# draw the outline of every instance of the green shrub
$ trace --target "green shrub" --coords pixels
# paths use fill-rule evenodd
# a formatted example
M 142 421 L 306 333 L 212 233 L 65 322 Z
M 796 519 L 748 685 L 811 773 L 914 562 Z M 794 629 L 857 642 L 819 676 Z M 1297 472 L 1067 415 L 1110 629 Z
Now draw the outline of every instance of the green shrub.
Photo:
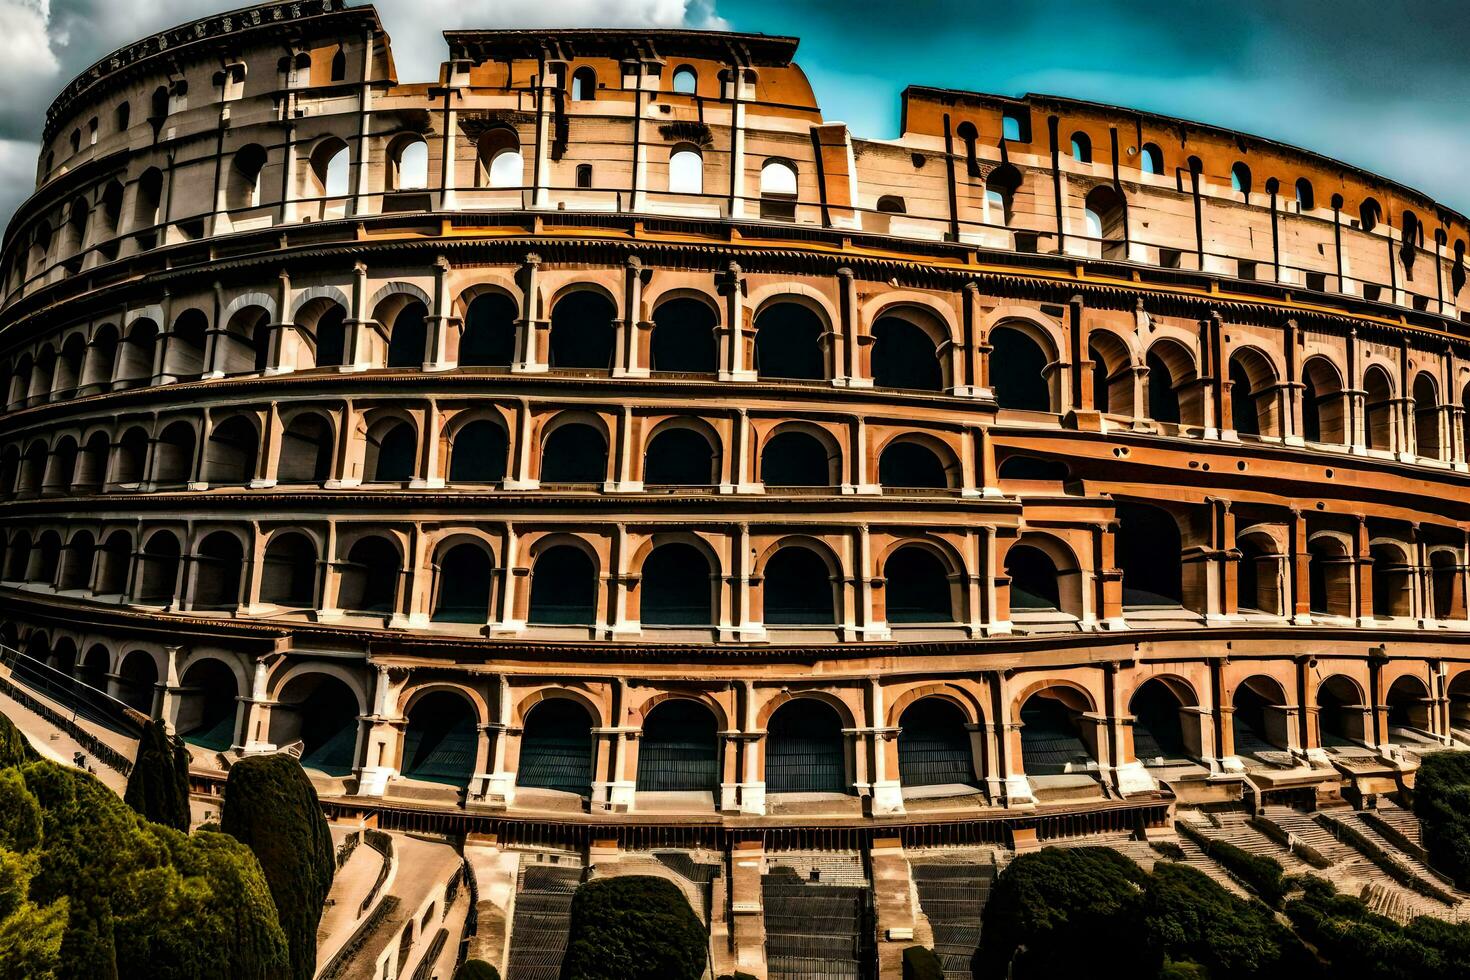
M 500 975 L 495 966 L 483 960 L 475 959 L 467 959 L 456 971 L 453 976 L 453 980 L 501 980 Z
M 1233 873 L 1265 902 L 1273 908 L 1278 908 L 1290 886 L 1290 881 L 1279 862 L 1268 856 L 1253 854 L 1227 842 L 1202 838 L 1201 842 L 1208 855 Z
M 151 719 L 144 728 L 124 797 L 125 802 L 146 819 L 187 833 L 191 822 L 190 811 L 188 767 L 188 754 L 181 740 L 167 735 L 161 722 Z
M 0 768 L 18 766 L 39 758 L 38 754 L 31 746 L 26 738 L 8 717 L 0 712 Z
M 1470 752 L 1438 752 L 1423 756 L 1415 779 L 1414 810 L 1422 822 L 1422 837 L 1432 865 L 1452 879 L 1460 889 L 1470 889 Z
M 670 881 L 650 876 L 621 876 L 589 882 L 578 888 L 573 898 L 568 946 L 561 970 L 562 980 L 698 980 L 706 968 L 708 940 L 705 928 L 681 893 Z
M 936 954 L 929 948 L 917 945 L 904 948 L 902 960 L 902 972 L 903 980 L 944 980 L 944 976 L 942 966 Z
M 289 948 L 290 969 L 286 975 L 301 980 L 311 980 L 315 968 L 316 931 L 335 870 L 335 856 L 330 833 L 311 783 L 296 760 L 286 755 L 278 754 L 243 758 L 231 768 L 226 785 L 220 828 L 227 834 L 247 845 L 259 860 Z

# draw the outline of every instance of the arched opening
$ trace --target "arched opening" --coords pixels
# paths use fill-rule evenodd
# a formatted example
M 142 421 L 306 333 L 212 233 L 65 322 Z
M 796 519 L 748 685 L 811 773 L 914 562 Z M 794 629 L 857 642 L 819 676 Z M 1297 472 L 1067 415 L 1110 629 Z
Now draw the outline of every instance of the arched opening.
M 1385 703 L 1388 707 L 1387 720 L 1391 739 L 1397 740 L 1408 734 L 1432 737 L 1433 724 L 1431 711 L 1432 703 L 1427 687 L 1420 678 L 1404 675 L 1395 680 L 1390 687 L 1385 698 Z
M 1167 511 L 1147 505 L 1120 502 L 1115 506 L 1118 519 L 1117 544 L 1118 562 L 1123 572 L 1123 604 L 1125 608 L 1178 607 L 1182 605 L 1181 538 L 1178 522 Z
M 706 626 L 714 623 L 714 591 L 717 583 L 706 556 L 693 545 L 675 542 L 661 545 L 653 549 L 644 561 L 639 584 L 640 622 L 645 626 Z
M 90 532 L 83 530 L 75 533 L 65 546 L 63 559 L 57 586 L 60 591 L 76 591 L 85 590 L 90 587 L 94 567 L 96 547 L 94 537 Z
M 528 711 L 521 740 L 520 756 L 516 777 L 516 786 L 559 791 L 586 797 L 591 793 L 593 747 L 591 729 L 593 720 L 581 705 L 567 698 L 551 697 L 539 702 Z
M 388 189 L 397 191 L 420 190 L 428 187 L 428 146 L 426 141 L 416 135 L 406 135 L 395 139 L 390 145 L 389 160 Z
M 594 69 L 585 66 L 578 69 L 573 73 L 571 87 L 571 98 L 575 101 L 590 100 L 595 98 L 597 89 L 596 75 Z
M 38 439 L 30 444 L 22 457 L 17 484 L 17 492 L 26 495 L 34 495 L 41 490 L 49 454 L 45 442 Z
M 355 764 L 360 707 L 357 697 L 342 679 L 324 673 L 301 673 L 290 679 L 277 695 L 270 713 L 269 740 L 279 748 L 299 743 L 300 749 L 299 761 L 303 767 L 339 777 L 351 774 Z
M 1231 357 L 1229 365 L 1232 427 L 1239 435 L 1275 437 L 1279 435 L 1279 419 L 1277 409 L 1275 372 L 1268 360 L 1257 351 L 1246 349 L 1236 351 Z
M 714 374 L 717 370 L 717 319 L 713 310 L 702 301 L 691 298 L 675 298 L 659 305 L 653 313 L 654 326 L 650 342 L 651 370 L 657 372 Z
M 475 771 L 478 736 L 478 721 L 473 707 L 465 697 L 454 691 L 432 691 L 418 699 L 408 711 L 402 750 L 402 775 L 410 779 L 462 787 L 467 786 Z
M 831 487 L 837 482 L 836 468 L 840 465 L 820 439 L 806 431 L 789 429 L 778 433 L 768 439 L 761 452 L 761 479 L 766 487 Z
M 1296 200 L 1299 211 L 1304 212 L 1314 210 L 1315 204 L 1313 185 L 1306 177 L 1297 178 L 1295 186 Z
M 209 325 L 208 320 L 200 310 L 189 309 L 183 312 L 175 321 L 165 347 L 165 360 L 164 373 L 180 380 L 196 379 L 205 372 L 205 348 Z
M 1371 545 L 1373 609 L 1378 618 L 1413 616 L 1413 590 L 1415 569 L 1409 561 L 1405 550 L 1396 544 L 1380 543 Z
M 778 707 L 767 723 L 765 773 L 766 793 L 848 793 L 845 743 L 841 720 L 834 707 L 814 698 L 794 698 Z
M 880 485 L 886 489 L 946 489 L 951 487 L 950 475 L 945 464 L 934 450 L 921 442 L 910 440 L 898 440 L 888 444 L 881 453 L 878 468 Z
M 1464 617 L 1465 606 L 1461 586 L 1457 556 L 1448 550 L 1434 550 L 1429 555 L 1431 574 L 1430 578 L 1433 616 L 1437 619 L 1444 620 Z
M 1192 751 L 1187 739 L 1183 721 L 1185 707 L 1189 707 L 1168 684 L 1157 678 L 1152 678 L 1139 687 L 1130 701 L 1129 710 L 1133 717 L 1133 735 L 1134 757 L 1147 765 L 1180 764 L 1197 754 L 1197 747 Z
M 438 561 L 438 592 L 432 618 L 436 622 L 484 624 L 488 621 L 492 580 L 492 560 L 488 551 L 478 544 L 462 543 L 448 549 Z
M 1155 143 L 1146 143 L 1140 151 L 1140 168 L 1142 172 L 1154 175 L 1162 175 L 1164 171 L 1164 160 L 1162 151 Z
M 98 691 L 106 691 L 110 657 L 107 649 L 99 644 L 90 648 L 77 666 L 75 672 L 75 679 L 86 686 Z M 42 651 L 32 650 L 33 655 Z
M 140 556 L 142 567 L 136 601 L 143 604 L 158 605 L 167 605 L 175 600 L 180 563 L 181 549 L 178 539 L 171 533 L 165 531 L 155 533 L 149 537 Z
M 334 449 L 331 424 L 324 416 L 313 413 L 302 413 L 291 418 L 282 434 L 277 471 L 277 481 L 281 484 L 321 484 L 331 477 Z
M 387 359 L 387 368 L 398 368 L 421 369 L 426 360 L 427 340 L 427 308 L 420 302 L 414 301 L 406 304 L 395 316 L 391 328 Z
M 220 751 L 230 748 L 234 740 L 239 692 L 234 672 L 220 660 L 204 659 L 192 664 L 183 675 L 178 700 L 176 731 L 186 742 L 209 750 Z
M 823 380 L 827 375 L 823 340 L 824 330 L 822 322 L 813 311 L 798 303 L 782 302 L 770 306 L 759 314 L 755 322 L 755 367 L 761 379 Z
M 485 292 L 475 297 L 466 309 L 463 333 L 459 345 L 458 363 L 460 367 L 481 366 L 510 366 L 514 360 L 516 345 L 516 320 L 518 313 L 515 303 L 510 297 L 498 292 Z
M 1285 709 L 1285 696 L 1279 684 L 1268 677 L 1256 676 L 1245 679 L 1238 685 L 1232 697 L 1233 710 L 1231 717 L 1234 745 L 1237 756 L 1288 749 L 1290 745 L 1288 727 L 1290 719 Z
M 346 361 L 346 344 L 347 340 L 346 311 L 341 305 L 333 303 L 324 310 L 317 318 L 314 325 L 315 349 L 315 366 L 319 368 L 328 367 L 342 367 Z
M 506 433 L 501 425 L 489 419 L 477 419 L 462 425 L 453 435 L 450 446 L 449 483 L 498 484 L 505 479 L 508 448 Z
M 478 186 L 503 189 L 520 188 L 525 185 L 525 167 L 519 144 L 519 137 L 515 131 L 504 127 L 497 127 L 482 134 L 477 142 L 477 170 Z
M 52 398 L 57 400 L 72 398 L 77 394 L 77 389 L 81 376 L 83 360 L 86 352 L 86 342 L 80 333 L 73 333 L 66 339 L 56 363 L 52 386 Z
M 132 558 L 132 543 L 127 531 L 118 530 L 111 533 L 105 540 L 98 552 L 98 566 L 94 593 L 99 596 L 109 596 L 122 595 L 126 590 Z
M 596 623 L 596 599 L 597 573 L 591 558 L 579 548 L 567 544 L 547 548 L 535 560 L 532 573 L 528 620 L 531 625 L 590 625 Z
M 835 588 L 832 572 L 820 555 L 811 549 L 797 545 L 789 545 L 780 548 L 766 563 L 763 576 L 764 622 L 768 625 L 829 625 L 837 622 Z
M 1322 746 L 1326 748 L 1344 747 L 1364 744 L 1367 740 L 1367 709 L 1357 684 L 1343 675 L 1333 675 L 1322 682 L 1317 691 L 1318 719 Z
M 1013 220 L 1015 196 L 1022 183 L 1022 176 L 1019 170 L 1007 162 L 993 170 L 986 179 L 985 188 L 985 223 L 994 226 L 1008 227 Z
M 395 609 L 400 573 L 400 559 L 397 549 L 386 539 L 370 535 L 355 542 L 349 550 L 346 561 L 339 569 L 339 606 L 344 610 L 376 614 L 387 614 Z
M 1309 609 L 1312 614 L 1347 617 L 1353 615 L 1353 582 L 1354 560 L 1341 539 L 1331 535 L 1324 534 L 1309 539 Z
M 898 754 L 900 781 L 904 790 L 927 786 L 974 786 L 976 781 L 971 735 L 965 714 L 952 701 L 937 697 L 919 698 L 907 707 L 899 719 Z
M 161 488 L 182 487 L 192 479 L 195 450 L 195 433 L 193 427 L 181 420 L 168 425 L 159 436 L 155 447 L 154 474 L 154 486 Z M 142 478 L 141 465 L 133 479 L 122 479 L 123 466 L 119 466 L 119 482 L 140 482 Z M 130 430 L 125 439 L 132 435 L 135 430 Z
M 1369 368 L 1365 374 L 1365 435 L 1367 448 L 1374 450 L 1391 451 L 1395 448 L 1393 409 L 1393 387 L 1387 373 L 1376 365 Z
M 317 561 L 318 557 L 315 545 L 307 535 L 297 532 L 287 532 L 278 535 L 269 542 L 264 552 L 259 599 L 263 602 L 289 608 L 304 609 L 315 608 Z
M 1150 348 L 1146 356 L 1149 417 L 1157 422 L 1176 425 L 1199 423 L 1199 393 L 1189 388 L 1195 377 L 1193 357 L 1181 346 L 1172 342 L 1157 342 Z
M 117 681 L 118 699 L 128 706 L 145 715 L 152 715 L 154 701 L 158 679 L 157 665 L 152 655 L 142 650 L 134 650 L 124 656 L 119 667 Z
M 259 452 L 257 430 L 252 420 L 244 416 L 233 416 L 215 425 L 211 432 L 206 446 L 205 461 L 205 480 L 212 485 L 247 485 L 254 476 Z
M 645 452 L 644 469 L 644 484 L 658 486 L 712 486 L 719 483 L 719 455 L 704 434 L 695 429 L 676 426 L 665 428 L 653 436 Z
M 886 617 L 889 624 L 951 623 L 957 620 L 949 567 L 929 548 L 906 544 L 888 555 L 883 567 Z
M 75 480 L 78 451 L 75 439 L 70 436 L 64 436 L 56 442 L 50 453 L 50 458 L 41 485 L 42 493 L 70 493 L 76 486 Z
M 1266 534 L 1256 533 L 1237 536 L 1236 545 L 1240 557 L 1237 567 L 1236 600 L 1239 611 L 1279 615 L 1283 613 L 1280 588 L 1281 556 L 1273 540 Z
M 226 330 L 217 336 L 217 348 L 214 355 L 215 369 L 226 375 L 235 375 L 264 372 L 270 365 L 271 347 L 271 313 L 263 307 L 252 305 L 238 311 L 229 319 Z
M 1340 374 L 1327 358 L 1318 356 L 1307 359 L 1302 372 L 1303 389 L 1302 400 L 1303 438 L 1309 441 L 1342 445 L 1347 444 L 1345 403 Z
M 237 150 L 232 159 L 226 193 L 228 209 L 234 211 L 256 208 L 261 202 L 261 174 L 267 160 L 266 150 L 259 144 L 251 143 Z
M 702 168 L 702 155 L 698 147 L 691 144 L 679 144 L 671 152 L 668 165 L 668 188 L 671 193 L 698 195 L 703 193 Z
M 1047 377 L 1048 355 L 1034 339 L 1021 330 L 1002 326 L 990 331 L 989 338 L 992 348 L 990 355 L 991 382 L 999 408 L 1044 412 L 1052 411 L 1050 384 Z
M 1252 177 L 1250 169 L 1243 161 L 1237 161 L 1232 165 L 1231 174 L 1231 180 L 1232 190 L 1248 197 L 1252 189 Z
M 759 186 L 760 198 L 760 217 L 765 220 L 794 221 L 798 189 L 796 168 L 785 160 L 773 159 L 765 162 L 761 170 Z
M 27 575 L 28 581 L 48 586 L 54 585 L 59 567 L 62 547 L 60 535 L 55 530 L 48 530 L 41 535 L 37 543 L 32 566 Z
M 1413 384 L 1414 419 L 1417 456 L 1429 459 L 1440 459 L 1442 455 L 1440 432 L 1440 411 L 1438 386 L 1433 377 L 1426 372 L 1421 372 L 1416 377 Z
M 882 387 L 941 392 L 944 388 L 944 374 L 935 345 L 927 333 L 913 323 L 899 317 L 885 316 L 877 321 L 872 330 L 874 342 L 871 358 L 874 383 Z
M 672 77 L 672 91 L 679 94 L 695 94 L 697 86 L 697 73 L 692 67 L 685 65 L 675 70 Z
M 113 483 L 119 486 L 135 486 L 142 483 L 149 443 L 148 434 L 140 427 L 134 426 L 125 431 L 117 443 Z M 169 444 L 169 437 L 187 436 L 188 441 L 188 459 L 192 460 L 193 431 L 185 423 L 178 423 L 166 430 L 159 443 L 160 461 L 157 470 L 166 470 L 167 453 L 177 450 L 179 446 Z M 172 479 L 156 479 L 158 485 L 166 485 L 170 482 L 181 483 L 187 478 L 187 471 L 180 476 L 168 471 L 161 475 Z M 172 466 L 177 467 L 177 461 Z
M 106 433 L 98 431 L 94 433 L 79 452 L 73 478 L 73 485 L 77 491 L 97 491 L 101 489 L 105 481 L 110 445 Z
M 311 183 L 310 195 L 320 198 L 339 198 L 349 194 L 349 174 L 351 159 L 350 150 L 345 142 L 335 137 L 327 137 L 319 142 L 313 149 L 309 158 Z
M 237 608 L 240 600 L 241 573 L 244 557 L 243 545 L 235 535 L 224 531 L 215 531 L 201 540 L 195 554 L 195 583 L 192 607 L 199 610 L 224 610 Z
M 614 320 L 617 315 L 612 303 L 600 293 L 590 290 L 577 290 L 565 296 L 556 303 L 552 313 L 550 333 L 550 368 L 555 369 L 606 370 L 611 369 L 615 338 Z
M 413 425 L 406 421 L 389 418 L 373 426 L 367 433 L 364 450 L 364 483 L 406 483 L 414 477 L 417 465 L 417 434 Z
M 636 787 L 638 792 L 702 792 L 713 793 L 719 789 L 721 779 L 716 718 L 707 706 L 686 698 L 670 698 L 656 705 L 645 718 L 639 742 Z
M 1087 237 L 1098 244 L 1101 258 L 1113 260 L 1123 260 L 1127 258 L 1125 207 L 1123 198 L 1112 186 L 1100 185 L 1091 190 L 1085 198 L 1084 211 Z
M 1087 134 L 1079 131 L 1073 133 L 1070 140 L 1071 154 L 1075 161 L 1082 164 L 1090 164 L 1092 160 L 1092 146 L 1090 138 Z
M 1084 730 L 1083 714 L 1091 709 L 1090 703 L 1079 691 L 1063 687 L 1050 687 L 1032 694 L 1022 706 L 1019 714 L 1023 770 L 1028 777 L 1051 776 L 1095 769 L 1091 732 Z
M 158 337 L 158 327 L 151 319 L 140 318 L 131 325 L 122 344 L 118 359 L 116 378 L 118 388 L 131 388 L 147 382 L 152 379 L 154 367 L 154 352 Z
M 1010 606 L 1013 611 L 1060 611 L 1061 605 L 1058 570 L 1051 557 L 1043 549 L 1018 543 L 1006 551 L 1005 573 L 1010 578 Z
M 568 423 L 557 426 L 545 439 L 542 449 L 540 464 L 540 482 L 544 484 L 594 484 L 604 482 L 607 474 L 607 445 L 601 432 L 592 425 L 583 423 Z

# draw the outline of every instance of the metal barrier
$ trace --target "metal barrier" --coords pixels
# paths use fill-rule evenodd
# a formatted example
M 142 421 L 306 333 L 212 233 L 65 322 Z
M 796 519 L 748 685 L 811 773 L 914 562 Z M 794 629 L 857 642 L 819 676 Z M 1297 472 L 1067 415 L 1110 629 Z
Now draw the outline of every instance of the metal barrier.
M 77 721 L 82 718 L 136 739 L 141 737 L 147 717 L 101 691 L 13 648 L 0 645 L 0 689 L 5 695 L 64 731 L 98 761 L 126 776 L 131 773 L 133 760 L 102 740 Z M 60 710 L 50 702 L 69 710 Z

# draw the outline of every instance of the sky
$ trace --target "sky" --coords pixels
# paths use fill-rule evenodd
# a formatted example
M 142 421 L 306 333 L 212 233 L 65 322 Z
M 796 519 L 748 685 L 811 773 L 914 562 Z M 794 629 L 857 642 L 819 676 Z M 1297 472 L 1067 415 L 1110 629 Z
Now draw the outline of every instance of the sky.
M 845 121 L 859 137 L 897 137 L 899 93 L 909 83 L 1017 96 L 1032 91 L 1161 112 L 1293 143 L 1398 180 L 1462 212 L 1470 212 L 1470 0 L 1021 0 L 1001 5 L 962 0 L 530 0 L 377 0 L 403 82 L 432 80 L 447 52 L 440 31 L 468 27 L 688 26 L 798 36 L 797 62 L 807 71 L 826 119 Z M 72 77 L 109 52 L 151 32 L 241 5 L 230 0 L 0 0 L 0 222 L 32 192 L 39 137 L 47 104 Z

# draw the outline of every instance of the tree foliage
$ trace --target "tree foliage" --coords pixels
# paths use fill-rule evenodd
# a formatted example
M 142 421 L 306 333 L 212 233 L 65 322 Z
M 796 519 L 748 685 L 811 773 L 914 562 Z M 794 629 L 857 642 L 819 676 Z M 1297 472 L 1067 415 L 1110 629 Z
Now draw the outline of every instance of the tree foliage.
M 0 768 L 18 766 L 38 758 L 39 756 L 13 722 L 6 715 L 0 714 Z
M 144 728 L 124 797 L 125 802 L 146 819 L 187 833 L 191 822 L 189 797 L 188 754 L 181 740 L 167 735 L 161 722 L 151 719 Z
M 220 829 L 249 847 L 260 862 L 289 948 L 290 970 L 285 974 L 298 980 L 312 980 L 316 957 L 316 931 L 335 870 L 335 855 L 329 830 L 310 781 L 296 760 L 287 755 L 277 754 L 243 758 L 232 767 L 226 784 Z
M 1299 934 L 1331 962 L 1330 976 L 1335 980 L 1442 980 L 1470 976 L 1470 925 L 1425 917 L 1416 918 L 1406 926 L 1371 911 L 1359 898 L 1337 893 L 1333 885 L 1320 879 L 1305 879 L 1303 896 L 1286 904 L 1286 914 Z
M 486 961 L 478 959 L 467 959 L 454 973 L 453 980 L 501 980 L 500 974 L 494 965 Z
M 1459 752 L 1437 752 L 1422 757 L 1415 779 L 1414 810 L 1422 822 L 1423 843 L 1434 866 L 1452 879 L 1460 889 L 1470 889 L 1470 754 Z
M 902 959 L 902 980 L 944 980 L 942 965 L 934 951 L 926 947 L 917 945 L 904 948 Z
M 562 980 L 697 980 L 703 974 L 707 959 L 707 936 L 703 925 L 682 894 L 670 881 L 650 876 L 621 876 L 589 882 L 578 888 L 572 901 L 569 941 L 561 972 Z

